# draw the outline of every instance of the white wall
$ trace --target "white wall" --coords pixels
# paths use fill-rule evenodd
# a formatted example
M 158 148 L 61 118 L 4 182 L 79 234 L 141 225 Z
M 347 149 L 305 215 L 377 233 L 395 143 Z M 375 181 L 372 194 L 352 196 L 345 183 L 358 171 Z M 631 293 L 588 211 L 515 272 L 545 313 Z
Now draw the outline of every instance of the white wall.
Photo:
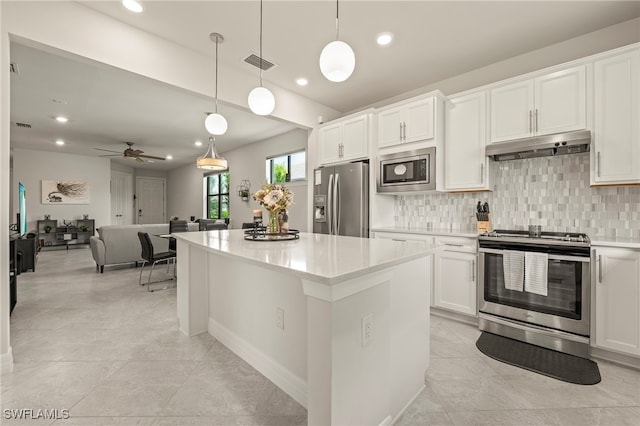
M 307 150 L 308 130 L 298 129 L 287 133 L 242 147 L 222 154 L 228 160 L 230 176 L 230 204 L 231 218 L 230 223 L 232 228 L 240 228 L 243 222 L 252 222 L 252 211 L 261 207 L 251 198 L 247 201 L 243 201 L 236 193 L 237 187 L 243 179 L 248 179 L 251 183 L 250 193 L 255 193 L 265 181 L 266 174 L 265 167 L 266 158 L 301 150 Z M 289 224 L 291 229 L 296 229 L 307 232 L 308 200 L 307 194 L 308 190 L 307 181 L 290 183 L 286 185 L 294 192 L 294 203 L 289 210 Z M 267 213 L 263 210 L 263 218 L 267 219 Z
M 57 219 L 61 224 L 63 219 L 68 221 L 82 218 L 85 213 L 95 220 L 96 227 L 110 224 L 110 159 L 22 149 L 13 149 L 13 180 L 16 184 L 21 181 L 26 187 L 26 195 L 28 227 L 30 231 L 36 229 L 36 221 L 44 218 L 44 214 L 49 214 L 52 219 Z M 89 204 L 65 204 L 61 205 L 41 204 L 41 182 L 43 180 L 64 180 L 87 181 L 89 185 Z M 17 190 L 12 190 L 12 195 L 14 199 L 13 204 L 17 209 Z M 17 211 L 13 211 L 12 218 L 16 215 Z
M 205 217 L 204 213 L 203 182 L 204 170 L 196 168 L 195 161 L 193 163 L 173 170 L 168 173 L 167 188 L 167 213 L 168 217 L 177 216 L 181 219 L 189 219 L 191 215 L 200 218 Z

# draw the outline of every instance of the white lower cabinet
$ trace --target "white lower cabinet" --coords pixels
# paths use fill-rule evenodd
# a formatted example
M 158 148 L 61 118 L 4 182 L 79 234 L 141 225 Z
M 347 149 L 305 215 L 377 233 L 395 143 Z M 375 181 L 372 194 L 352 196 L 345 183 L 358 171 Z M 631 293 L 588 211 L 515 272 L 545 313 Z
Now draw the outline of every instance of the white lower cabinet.
M 598 247 L 594 250 L 595 272 L 593 277 L 595 284 L 595 307 L 592 311 L 595 316 L 595 346 L 620 352 L 631 355 L 640 356 L 640 251 L 627 249 Z
M 473 316 L 476 316 L 477 268 L 477 254 L 473 253 L 445 250 L 434 255 L 433 304 L 434 306 Z

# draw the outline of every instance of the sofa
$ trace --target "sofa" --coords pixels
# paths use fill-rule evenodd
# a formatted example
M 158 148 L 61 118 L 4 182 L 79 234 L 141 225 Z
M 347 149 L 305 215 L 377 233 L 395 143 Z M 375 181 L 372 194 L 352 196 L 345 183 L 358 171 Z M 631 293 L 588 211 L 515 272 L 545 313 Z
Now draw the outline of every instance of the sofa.
M 142 262 L 140 241 L 137 234 L 139 232 L 146 232 L 151 236 L 155 252 L 162 252 L 168 250 L 169 240 L 166 238 L 161 238 L 156 235 L 168 234 L 169 230 L 169 224 L 139 224 L 135 225 L 109 225 L 103 226 L 98 229 L 98 236 L 93 236 L 89 239 L 93 258 L 96 263 L 96 269 L 103 273 L 105 265 Z M 189 231 L 198 231 L 198 223 L 188 223 Z

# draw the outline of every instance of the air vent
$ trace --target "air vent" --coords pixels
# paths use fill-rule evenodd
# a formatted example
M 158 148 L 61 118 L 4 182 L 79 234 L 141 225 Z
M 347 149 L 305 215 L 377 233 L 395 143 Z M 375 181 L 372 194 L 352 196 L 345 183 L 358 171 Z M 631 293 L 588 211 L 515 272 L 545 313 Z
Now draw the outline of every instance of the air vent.
M 32 128 L 32 125 L 28 124 L 29 123 L 24 123 L 16 122 L 16 126 L 19 127 L 24 128 L 28 128 L 28 129 Z
M 262 59 L 262 67 L 260 66 L 261 62 L 261 60 L 260 56 L 253 54 L 250 55 L 244 59 L 245 62 L 258 68 L 260 68 L 264 71 L 267 71 L 276 65 L 273 63 L 263 58 Z
M 18 75 L 19 74 L 19 70 L 18 65 L 17 63 L 10 63 L 10 73 Z

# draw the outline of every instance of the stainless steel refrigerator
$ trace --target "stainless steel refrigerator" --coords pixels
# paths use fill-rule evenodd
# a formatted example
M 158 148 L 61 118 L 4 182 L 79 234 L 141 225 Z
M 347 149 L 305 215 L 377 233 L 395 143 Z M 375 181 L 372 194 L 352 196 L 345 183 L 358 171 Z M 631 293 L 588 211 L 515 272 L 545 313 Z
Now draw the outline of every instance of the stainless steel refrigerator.
M 326 234 L 362 237 L 369 238 L 369 163 L 357 162 L 334 166 L 322 167 L 314 170 L 314 187 L 313 232 Z

